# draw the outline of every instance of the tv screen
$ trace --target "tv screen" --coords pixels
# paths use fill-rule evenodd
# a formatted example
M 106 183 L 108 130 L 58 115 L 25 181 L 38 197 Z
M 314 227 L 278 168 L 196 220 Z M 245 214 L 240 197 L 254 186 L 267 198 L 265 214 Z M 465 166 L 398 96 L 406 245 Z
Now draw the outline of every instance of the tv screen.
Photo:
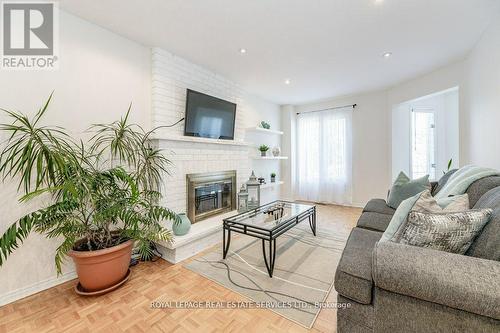
M 235 120 L 236 104 L 214 97 L 188 89 L 187 94 L 185 121 L 185 128 L 184 132 L 186 136 L 190 136 L 230 140 L 234 140 L 234 126 Z

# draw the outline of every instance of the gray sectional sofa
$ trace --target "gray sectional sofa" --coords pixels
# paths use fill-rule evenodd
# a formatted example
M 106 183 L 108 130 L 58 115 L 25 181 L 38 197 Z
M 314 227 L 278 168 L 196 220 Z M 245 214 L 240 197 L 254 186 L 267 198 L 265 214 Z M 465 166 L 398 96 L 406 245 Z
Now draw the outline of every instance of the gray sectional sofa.
M 337 327 L 339 333 L 376 332 L 500 332 L 500 177 L 494 176 L 481 179 L 473 183 L 467 190 L 471 208 L 490 208 L 494 209 L 491 219 L 465 255 L 455 254 L 390 242 L 378 242 L 389 223 L 395 210 L 387 206 L 384 199 L 372 199 L 365 207 L 356 227 L 351 232 L 337 269 L 335 279 L 335 288 L 338 293 L 338 302 L 350 303 L 348 307 L 338 310 Z M 439 191 L 454 171 L 451 171 L 442 177 L 432 188 L 433 195 Z

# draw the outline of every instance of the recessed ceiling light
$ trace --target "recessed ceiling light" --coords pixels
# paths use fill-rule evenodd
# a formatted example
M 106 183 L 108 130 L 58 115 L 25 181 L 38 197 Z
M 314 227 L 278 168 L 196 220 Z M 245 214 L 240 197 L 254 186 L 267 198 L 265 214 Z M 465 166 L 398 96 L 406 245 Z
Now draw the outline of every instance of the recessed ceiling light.
M 239 52 L 242 54 L 244 54 L 248 51 L 244 48 L 240 48 Z
M 290 79 L 285 79 L 284 83 L 287 85 L 289 85 L 291 83 Z
M 386 58 L 388 58 L 392 56 L 392 52 L 385 52 L 384 54 L 383 52 L 383 57 Z

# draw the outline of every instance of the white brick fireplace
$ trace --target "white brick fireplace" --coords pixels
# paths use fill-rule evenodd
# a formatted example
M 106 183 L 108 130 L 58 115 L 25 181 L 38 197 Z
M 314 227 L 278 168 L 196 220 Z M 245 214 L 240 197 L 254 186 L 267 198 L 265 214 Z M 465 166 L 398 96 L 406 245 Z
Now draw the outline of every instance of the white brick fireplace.
M 246 180 L 250 174 L 249 148 L 244 142 L 245 133 L 244 128 L 245 106 L 242 89 L 236 84 L 229 81 L 220 76 L 161 49 L 156 48 L 152 50 L 152 117 L 153 127 L 171 125 L 185 116 L 186 89 L 191 89 L 233 102 L 237 104 L 235 127 L 235 142 L 189 137 L 183 136 L 184 123 L 182 122 L 171 128 L 160 129 L 156 135 L 159 148 L 163 149 L 173 164 L 171 169 L 172 175 L 166 178 L 163 204 L 177 212 L 186 212 L 186 174 L 233 170 L 237 170 L 237 180 L 238 184 Z
M 172 162 L 171 175 L 165 178 L 162 204 L 178 213 L 186 212 L 187 196 L 186 174 L 236 170 L 237 176 L 237 191 L 248 178 L 254 166 L 250 157 L 257 153 L 256 148 L 245 142 L 245 127 L 256 126 L 258 117 L 254 113 L 248 117 L 247 111 L 249 109 L 245 100 L 245 93 L 240 86 L 216 74 L 161 49 L 153 48 L 152 53 L 152 127 L 172 125 L 184 117 L 185 113 L 186 89 L 191 89 L 229 101 L 237 104 L 234 141 L 217 140 L 188 137 L 183 136 L 184 122 L 173 127 L 159 130 L 154 137 L 158 145 Z M 159 244 L 159 249 L 165 259 L 174 263 L 178 262 L 220 241 L 222 234 L 222 218 L 236 213 L 232 212 L 203 220 L 193 225 L 188 235 L 175 238 L 173 244 Z

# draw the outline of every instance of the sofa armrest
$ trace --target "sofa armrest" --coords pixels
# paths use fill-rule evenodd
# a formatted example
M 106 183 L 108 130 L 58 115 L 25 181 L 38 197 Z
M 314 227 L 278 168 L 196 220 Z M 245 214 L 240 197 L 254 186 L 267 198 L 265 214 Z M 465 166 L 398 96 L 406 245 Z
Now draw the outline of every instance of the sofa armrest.
M 377 242 L 373 255 L 372 273 L 376 287 L 396 293 L 462 310 L 500 320 L 500 262 L 429 249 L 389 242 Z

